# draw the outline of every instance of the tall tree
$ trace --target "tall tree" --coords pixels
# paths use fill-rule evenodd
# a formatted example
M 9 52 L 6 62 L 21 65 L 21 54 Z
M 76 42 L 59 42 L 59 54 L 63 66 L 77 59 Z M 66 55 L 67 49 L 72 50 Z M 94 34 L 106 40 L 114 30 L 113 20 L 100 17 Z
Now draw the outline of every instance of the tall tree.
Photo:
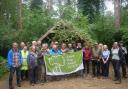
M 83 14 L 88 16 L 89 18 L 89 22 L 92 23 L 95 19 L 95 15 L 99 14 L 100 10 L 100 6 L 101 0 L 78 0 L 78 6 L 79 10 L 82 10 Z
M 18 0 L 0 0 L 0 24 L 6 25 L 7 27 L 7 25 L 12 27 L 13 29 L 17 29 L 17 20 L 18 16 L 17 11 L 18 11 L 17 8 L 18 4 Z
M 53 10 L 53 0 L 47 0 L 48 5 L 47 6 L 49 13 Z
M 114 10 L 115 22 L 114 20 L 115 24 L 115 29 L 118 30 L 120 29 L 120 22 L 121 18 L 120 17 L 121 5 L 121 1 L 119 0 L 114 0 Z
M 30 5 L 31 9 L 42 9 L 43 1 L 44 0 L 32 0 L 31 3 L 31 7 Z
M 22 0 L 19 0 L 18 3 L 18 30 L 22 30 Z

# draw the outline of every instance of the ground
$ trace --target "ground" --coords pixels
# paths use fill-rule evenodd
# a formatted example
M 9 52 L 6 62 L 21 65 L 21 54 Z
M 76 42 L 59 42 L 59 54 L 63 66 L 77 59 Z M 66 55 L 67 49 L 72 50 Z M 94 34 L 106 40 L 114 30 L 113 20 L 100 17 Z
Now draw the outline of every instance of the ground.
M 42 84 L 38 84 L 34 86 L 30 86 L 29 82 L 27 81 L 22 82 L 22 87 L 19 88 L 15 86 L 15 88 L 16 89 L 128 89 L 128 79 L 123 79 L 123 80 L 122 84 L 117 85 L 114 81 L 113 82 L 111 76 L 109 79 L 105 79 L 101 78 L 100 79 L 96 78 L 92 78 L 89 74 L 89 76 L 87 76 L 84 78 L 79 77 L 67 79 L 63 80 L 65 79 L 62 79 L 58 81 L 49 81 L 43 85 Z M 6 77 L 6 81 L 4 77 L 4 79 L 0 80 L 0 89 L 8 89 L 8 84 L 7 79 Z M 15 85 L 15 83 L 13 84 Z

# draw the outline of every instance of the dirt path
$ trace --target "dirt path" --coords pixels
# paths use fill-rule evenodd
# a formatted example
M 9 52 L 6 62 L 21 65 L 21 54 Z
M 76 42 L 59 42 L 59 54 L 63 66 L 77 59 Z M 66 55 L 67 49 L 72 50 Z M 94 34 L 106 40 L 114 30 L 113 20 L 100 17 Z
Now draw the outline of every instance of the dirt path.
M 48 81 L 50 82 L 43 84 L 45 85 L 38 84 L 34 86 L 30 86 L 29 82 L 27 81 L 22 82 L 22 87 L 18 88 L 19 87 L 15 87 L 15 89 L 128 89 L 128 79 L 123 80 L 122 84 L 118 85 L 114 83 L 116 82 L 112 81 L 111 77 L 110 79 L 104 79 L 100 78 L 100 79 L 90 77 L 92 76 L 87 76 L 89 77 L 86 77 L 82 79 L 83 78 L 77 78 L 79 77 L 75 78 L 72 78 L 68 80 L 52 81 Z M 0 89 L 8 89 L 7 82 L 7 77 L 6 80 L 0 80 Z

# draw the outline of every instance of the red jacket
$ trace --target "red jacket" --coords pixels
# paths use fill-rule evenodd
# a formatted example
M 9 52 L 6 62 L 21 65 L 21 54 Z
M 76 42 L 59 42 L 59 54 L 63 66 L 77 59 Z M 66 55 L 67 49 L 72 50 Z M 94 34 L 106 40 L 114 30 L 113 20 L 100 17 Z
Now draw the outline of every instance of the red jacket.
M 92 52 L 90 48 L 83 48 L 83 59 L 86 60 L 90 60 L 92 56 Z

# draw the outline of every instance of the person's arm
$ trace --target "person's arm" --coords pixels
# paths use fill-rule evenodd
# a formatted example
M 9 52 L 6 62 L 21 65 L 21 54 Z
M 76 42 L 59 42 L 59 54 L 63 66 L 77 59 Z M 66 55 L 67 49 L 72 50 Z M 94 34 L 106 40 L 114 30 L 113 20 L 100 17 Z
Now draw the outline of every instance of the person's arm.
M 105 65 L 105 61 L 103 57 L 102 56 L 102 60 Z
M 8 60 L 8 67 L 10 68 L 12 65 L 12 52 L 10 51 L 9 50 L 7 58 Z
M 124 48 L 125 54 L 127 54 L 127 50 L 125 46 Z
M 108 61 L 110 56 L 110 52 L 109 50 L 108 56 L 105 62 L 106 64 Z
M 20 56 L 19 54 L 20 60 L 20 65 L 22 65 L 23 61 L 21 51 L 19 51 Z

